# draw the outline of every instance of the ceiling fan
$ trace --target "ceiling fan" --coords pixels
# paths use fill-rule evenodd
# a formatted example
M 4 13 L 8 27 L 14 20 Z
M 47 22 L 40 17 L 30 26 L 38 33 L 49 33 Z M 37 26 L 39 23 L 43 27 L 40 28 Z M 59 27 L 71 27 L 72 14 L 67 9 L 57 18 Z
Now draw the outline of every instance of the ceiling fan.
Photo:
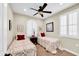
M 44 11 L 44 10 L 47 5 L 47 3 L 44 3 L 43 6 L 39 6 L 39 9 L 38 10 L 33 8 L 29 8 L 38 12 L 33 15 L 34 16 L 38 14 L 40 14 L 42 18 L 43 17 L 44 17 L 43 13 L 53 13 L 50 11 Z

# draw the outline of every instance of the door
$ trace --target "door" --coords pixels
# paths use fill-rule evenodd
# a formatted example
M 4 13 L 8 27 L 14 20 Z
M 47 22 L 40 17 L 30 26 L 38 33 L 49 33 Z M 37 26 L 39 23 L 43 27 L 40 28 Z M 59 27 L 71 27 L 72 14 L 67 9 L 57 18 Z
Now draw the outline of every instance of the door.
M 2 3 L 0 3 L 0 54 L 1 56 L 3 52 L 2 49 L 3 51 L 2 47 L 3 43 L 2 38 Z

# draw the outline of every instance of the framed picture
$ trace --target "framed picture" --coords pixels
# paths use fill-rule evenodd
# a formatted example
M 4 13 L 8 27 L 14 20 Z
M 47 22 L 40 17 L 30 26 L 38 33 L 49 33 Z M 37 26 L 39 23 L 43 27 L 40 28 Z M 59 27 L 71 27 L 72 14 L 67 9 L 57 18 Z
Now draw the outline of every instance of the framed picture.
M 54 26 L 53 22 L 49 22 L 51 23 L 47 23 L 46 26 L 46 32 L 54 32 Z
M 9 20 L 9 32 L 11 29 L 11 20 Z

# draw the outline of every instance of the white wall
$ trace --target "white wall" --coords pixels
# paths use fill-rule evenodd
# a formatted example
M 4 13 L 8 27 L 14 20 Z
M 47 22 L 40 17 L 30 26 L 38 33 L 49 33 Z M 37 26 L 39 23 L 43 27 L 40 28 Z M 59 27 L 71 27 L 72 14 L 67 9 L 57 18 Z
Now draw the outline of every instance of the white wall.
M 7 49 L 11 42 L 13 38 L 13 32 L 14 34 L 13 27 L 11 31 L 9 31 L 9 19 L 11 19 L 12 23 L 13 24 L 13 14 L 8 4 L 4 3 L 3 5 L 2 3 L 2 22 L 3 28 L 2 26 L 3 30 L 2 28 L 3 32 L 2 34 L 4 35 L 2 36 L 3 38 L 2 42 L 3 40 L 3 47 L 2 45 L 3 50 L 3 54 L 7 52 Z M 12 26 L 13 26 L 13 25 L 12 25 Z
M 8 33 L 6 34 L 8 34 L 7 41 L 7 46 L 9 46 L 14 38 L 15 34 L 15 29 L 14 31 L 15 27 L 14 28 L 15 24 L 13 13 L 12 10 L 8 4 L 8 6 L 7 9 L 8 7 L 7 12 L 7 22 L 8 26 L 7 29 Z M 9 30 L 9 20 L 11 20 L 11 30 Z
M 16 24 L 16 35 L 17 33 L 17 26 L 20 25 L 22 26 L 22 29 L 25 34 L 27 30 L 26 24 L 27 26 L 27 21 L 32 20 L 33 20 L 37 23 L 38 29 L 38 33 L 40 31 L 39 28 L 39 27 L 43 27 L 43 20 L 38 19 L 27 16 L 18 14 L 15 14 L 14 17 Z M 41 29 L 41 31 L 42 31 L 42 30 Z
M 46 33 L 46 36 L 53 37 L 58 37 L 59 36 L 59 32 L 58 28 L 59 30 L 58 24 L 59 26 L 58 21 L 58 17 L 51 17 L 47 19 L 46 19 L 44 23 L 45 25 L 43 26 L 45 26 L 44 30 Z M 46 25 L 47 23 L 51 23 L 49 22 L 53 22 L 54 26 L 54 32 L 46 32 Z
M 46 32 L 47 37 L 48 36 L 55 37 L 60 37 L 58 38 L 62 39 L 63 44 L 63 48 L 65 48 L 78 54 L 79 56 L 79 39 L 71 38 L 63 37 L 65 38 L 59 36 L 61 35 L 59 35 L 60 27 L 59 29 L 60 25 L 59 22 L 60 24 L 59 20 L 59 16 L 66 13 L 79 8 L 79 4 L 78 4 L 76 5 L 75 5 L 72 7 L 66 9 L 56 14 L 55 14 L 52 16 L 46 19 L 45 18 L 44 26 L 46 26 L 46 24 L 46 23 L 53 22 L 54 22 L 54 32 Z M 44 31 L 46 31 L 46 27 L 45 28 Z

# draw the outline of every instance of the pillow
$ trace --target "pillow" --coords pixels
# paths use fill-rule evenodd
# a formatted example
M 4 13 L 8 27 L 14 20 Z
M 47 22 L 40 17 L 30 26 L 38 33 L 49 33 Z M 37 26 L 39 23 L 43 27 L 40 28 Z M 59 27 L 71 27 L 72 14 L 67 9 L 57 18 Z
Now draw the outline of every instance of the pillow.
M 45 37 L 45 33 L 43 31 L 41 34 L 41 37 Z
M 17 40 L 24 40 L 25 38 L 25 36 L 23 35 L 17 35 Z

